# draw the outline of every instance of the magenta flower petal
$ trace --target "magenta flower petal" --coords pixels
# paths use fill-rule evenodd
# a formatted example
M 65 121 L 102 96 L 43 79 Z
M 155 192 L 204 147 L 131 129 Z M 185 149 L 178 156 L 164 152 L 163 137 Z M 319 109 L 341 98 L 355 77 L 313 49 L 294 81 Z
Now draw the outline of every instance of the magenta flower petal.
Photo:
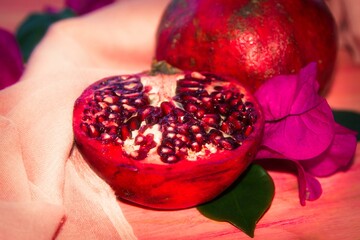
M 313 108 L 317 105 L 319 105 L 322 99 L 317 93 L 318 89 L 318 84 L 316 80 L 317 71 L 315 63 L 311 63 L 300 71 L 299 75 L 283 75 L 277 76 L 267 81 L 259 88 L 255 94 L 257 98 L 262 105 L 265 118 L 268 121 L 274 121 L 279 120 L 290 115 L 299 115 Z
M 317 199 L 321 196 L 322 192 L 322 188 L 321 185 L 318 180 L 311 175 L 305 172 L 305 171 L 300 163 L 296 161 L 293 161 L 295 164 L 297 168 L 298 174 L 299 194 L 300 204 L 303 206 L 307 205 L 306 204 L 306 200 L 313 201 Z
M 271 168 L 277 167 L 273 165 L 275 161 L 275 163 L 280 164 L 281 162 L 281 166 L 277 165 L 278 168 L 282 170 L 286 169 L 288 172 L 289 168 L 289 165 L 285 163 L 287 162 L 291 164 L 296 166 L 298 183 L 300 204 L 305 207 L 306 203 L 306 200 L 313 201 L 317 199 L 321 196 L 322 192 L 322 188 L 320 183 L 315 177 L 308 173 L 301 163 L 304 161 L 299 161 L 287 159 L 282 155 L 266 147 L 261 147 L 256 156 L 256 159 L 262 160 L 264 165 L 269 164 L 269 161 L 273 161 Z M 276 159 L 288 160 L 285 162 L 275 160 Z M 267 162 L 264 163 L 265 158 Z
M 310 64 L 297 75 L 281 76 L 268 80 L 255 94 L 264 111 L 265 119 L 266 122 L 263 141 L 263 145 L 274 151 L 279 153 L 289 159 L 298 160 L 310 159 L 324 152 L 329 146 L 333 140 L 334 134 L 334 122 L 331 109 L 325 100 L 318 96 L 317 91 L 318 87 L 315 79 L 316 73 L 316 69 L 314 64 Z
M 264 132 L 263 145 L 281 154 L 290 159 L 299 160 L 310 159 L 324 152 L 332 142 L 334 134 L 334 122 L 331 110 L 327 103 L 324 101 L 315 108 L 301 115 L 289 116 L 280 121 L 266 123 Z
M 316 79 L 317 77 L 317 65 L 315 62 L 309 64 L 299 72 L 296 79 L 297 83 L 297 88 L 294 93 L 295 97 L 291 105 L 291 110 L 290 115 L 296 115 L 304 113 L 313 108 L 319 105 L 324 100 L 318 93 L 319 85 Z
M 306 170 L 308 172 L 315 176 L 322 177 L 328 176 L 342 170 L 346 170 L 351 164 L 354 157 L 355 152 L 357 144 L 356 139 L 356 132 L 348 129 L 338 124 L 335 124 L 335 136 L 331 145 L 327 150 L 319 156 L 312 159 L 308 161 L 302 161 L 301 163 Z
M 279 76 L 268 80 L 255 94 L 263 110 L 265 118 L 265 124 L 264 135 L 260 149 L 256 156 L 256 159 L 266 159 L 270 161 L 274 159 L 280 159 L 287 160 L 295 164 L 297 168 L 299 187 L 299 195 L 301 204 L 305 205 L 306 200 L 315 200 L 320 197 L 322 191 L 321 186 L 315 176 L 327 176 L 349 167 L 355 154 L 356 144 L 356 134 L 352 131 L 336 123 L 333 117 L 331 109 L 325 99 L 318 95 L 318 84 L 316 80 L 316 64 L 312 63 L 303 69 L 296 75 Z
M 80 15 L 85 14 L 89 12 L 93 11 L 97 9 L 105 6 L 114 2 L 116 1 L 114 0 L 66 0 L 65 5 L 74 11 L 76 14 Z
M 23 67 L 22 56 L 19 48 L 16 41 L 15 37 L 9 32 L 5 30 L 0 28 L 0 85 L 0 89 L 3 89 L 15 83 L 19 80 L 21 75 L 23 71 Z

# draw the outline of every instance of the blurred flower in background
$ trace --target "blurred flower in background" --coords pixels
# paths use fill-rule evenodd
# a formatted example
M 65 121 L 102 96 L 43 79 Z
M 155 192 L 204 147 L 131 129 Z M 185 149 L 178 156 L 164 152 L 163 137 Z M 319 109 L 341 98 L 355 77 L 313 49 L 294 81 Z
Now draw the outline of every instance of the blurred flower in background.
M 23 71 L 23 67 L 22 56 L 19 47 L 15 38 L 13 34 L 4 29 L 0 29 L 0 90 L 5 88 L 17 82 L 19 79 Z
M 36 46 L 44 36 L 51 25 L 56 22 L 64 19 L 82 15 L 90 12 L 115 2 L 115 0 L 65 0 L 65 7 L 62 9 L 56 9 L 50 6 L 45 7 L 43 12 L 30 13 L 21 23 L 14 34 L 4 29 L 0 29 L 0 90 L 5 88 L 15 83 L 19 80 L 24 69 L 24 65 L 28 60 L 32 52 Z
M 65 5 L 75 13 L 78 15 L 82 15 L 100 8 L 115 2 L 115 0 L 65 0 Z

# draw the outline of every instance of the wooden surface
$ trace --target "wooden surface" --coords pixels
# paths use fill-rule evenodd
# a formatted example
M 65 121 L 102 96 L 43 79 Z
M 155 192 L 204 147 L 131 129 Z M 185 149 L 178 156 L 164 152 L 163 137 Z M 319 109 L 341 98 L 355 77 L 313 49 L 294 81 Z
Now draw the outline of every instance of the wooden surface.
M 360 152 L 358 143 L 355 161 L 351 169 L 345 173 L 339 173 L 328 178 L 320 179 L 323 187 L 323 194 L 319 200 L 307 203 L 305 207 L 300 206 L 297 193 L 297 182 L 295 176 L 288 173 L 270 172 L 275 182 L 276 192 L 273 204 L 258 224 L 255 233 L 255 239 L 278 239 L 282 240 L 301 239 L 344 239 L 355 240 L 360 239 Z M 140 239 L 190 239 L 251 239 L 236 228 L 227 223 L 214 222 L 202 216 L 194 209 L 167 212 L 147 210 L 124 204 L 120 204 L 127 219 L 132 226 L 136 236 Z M 328 100 L 331 106 L 337 109 L 348 109 L 360 112 L 360 66 L 355 66 L 347 54 L 342 51 L 339 56 L 338 67 L 335 76 L 335 80 L 332 90 L 328 96 Z M 41 10 L 45 4 L 57 7 L 62 6 L 63 0 L 36 0 L 31 1 L 21 0 L 0 0 L 0 27 L 13 31 L 28 12 Z
M 323 194 L 320 199 L 313 202 L 308 202 L 305 207 L 299 205 L 297 182 L 295 175 L 289 173 L 269 172 L 274 180 L 276 188 L 275 198 L 269 210 L 258 223 L 254 239 L 301 240 L 329 240 L 333 239 L 360 240 L 360 151 L 358 143 L 355 161 L 350 170 L 344 173 L 342 172 L 327 178 L 319 178 L 323 188 Z M 207 219 L 199 214 L 196 209 L 166 212 L 145 210 L 140 208 L 123 205 L 122 208 L 128 220 L 133 227 L 137 238 L 149 240 L 154 239 L 230 239 L 251 239 L 243 233 L 228 223 L 215 222 Z M 328 97 L 329 102 L 334 108 L 354 110 L 360 112 L 360 66 L 353 65 L 350 58 L 345 52 L 340 52 L 338 67 L 336 72 L 334 85 Z

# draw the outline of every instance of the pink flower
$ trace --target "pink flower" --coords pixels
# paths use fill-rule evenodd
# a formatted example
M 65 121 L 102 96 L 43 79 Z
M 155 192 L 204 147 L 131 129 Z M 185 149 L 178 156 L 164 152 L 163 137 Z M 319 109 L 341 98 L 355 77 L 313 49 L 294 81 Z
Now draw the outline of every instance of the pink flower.
M 19 79 L 23 71 L 23 65 L 21 53 L 16 41 L 15 37 L 9 32 L 5 30 L 0 28 L 0 90 L 5 88 L 17 82 Z
M 355 153 L 356 145 L 356 133 L 338 124 L 334 120 L 333 115 L 330 107 L 325 99 L 318 95 L 318 84 L 316 80 L 317 71 L 315 63 L 310 63 L 297 75 L 277 76 L 267 81 L 255 94 L 259 102 L 263 109 L 265 118 L 265 130 L 262 145 L 257 155 L 256 159 L 283 159 L 291 161 L 297 167 L 299 186 L 299 195 L 301 204 L 305 206 L 305 200 L 314 200 L 320 197 L 322 192 L 320 182 L 314 177 L 322 177 L 331 175 L 341 170 L 345 170 L 350 166 Z

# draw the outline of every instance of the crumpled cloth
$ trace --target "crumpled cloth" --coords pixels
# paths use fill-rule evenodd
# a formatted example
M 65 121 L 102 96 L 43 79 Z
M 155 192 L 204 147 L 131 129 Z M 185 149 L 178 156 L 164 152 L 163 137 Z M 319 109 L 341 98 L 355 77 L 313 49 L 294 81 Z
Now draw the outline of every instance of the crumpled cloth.
M 340 47 L 347 49 L 351 53 L 353 60 L 356 64 L 360 64 L 360 2 L 357 0 L 326 0 L 327 3 L 334 17 L 337 24 L 340 43 Z
M 18 83 L 0 92 L 0 131 L 1 135 L 0 148 L 0 239 L 136 239 L 131 226 L 126 220 L 121 208 L 121 204 L 116 199 L 110 187 L 95 174 L 84 161 L 74 144 L 72 129 L 72 112 L 74 101 L 89 84 L 101 78 L 115 74 L 136 73 L 150 68 L 152 62 L 156 28 L 162 12 L 168 1 L 164 0 L 143 1 L 139 0 L 122 0 L 99 10 L 83 16 L 59 22 L 52 26 L 43 40 L 35 50 L 26 67 L 26 71 Z

